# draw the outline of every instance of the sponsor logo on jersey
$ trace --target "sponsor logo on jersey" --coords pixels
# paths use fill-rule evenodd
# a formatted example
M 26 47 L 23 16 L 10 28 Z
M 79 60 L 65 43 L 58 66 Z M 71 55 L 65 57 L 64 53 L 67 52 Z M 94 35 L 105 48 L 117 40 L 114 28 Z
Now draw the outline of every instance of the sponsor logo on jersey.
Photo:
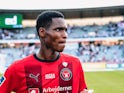
M 68 91 L 72 90 L 72 86 L 66 86 L 62 87 L 58 86 L 53 87 L 51 88 L 52 87 L 43 88 L 43 93 L 60 93 L 58 92 L 70 93 Z
M 55 74 L 53 73 L 49 73 L 51 74 L 45 74 L 45 79 L 54 79 L 55 78 Z
M 66 66 L 67 68 L 68 64 L 67 62 L 63 62 L 62 64 L 65 68 Z
M 29 88 L 28 91 L 28 93 L 40 93 L 39 90 L 39 88 Z
M 60 72 L 60 77 L 63 79 L 61 80 L 68 81 L 72 78 L 72 73 L 70 69 L 68 68 L 63 68 Z
M 6 79 L 3 75 L 1 78 L 0 76 L 0 87 Z
M 37 82 L 38 82 L 38 78 L 40 74 L 39 73 L 36 75 L 35 75 L 31 73 L 30 75 L 29 73 L 29 77 L 35 79 L 36 81 Z

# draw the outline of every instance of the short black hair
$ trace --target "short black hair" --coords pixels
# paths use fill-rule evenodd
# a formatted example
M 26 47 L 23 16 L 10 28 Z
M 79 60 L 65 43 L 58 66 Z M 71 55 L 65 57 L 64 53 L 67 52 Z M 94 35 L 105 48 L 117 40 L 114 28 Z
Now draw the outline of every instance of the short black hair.
M 61 12 L 57 11 L 51 11 L 53 10 L 49 11 L 51 10 L 48 10 L 44 11 L 40 14 L 38 16 L 36 22 L 36 29 L 38 33 L 39 28 L 42 27 L 47 29 L 48 28 L 49 28 L 52 22 L 52 18 L 64 18 L 64 16 Z

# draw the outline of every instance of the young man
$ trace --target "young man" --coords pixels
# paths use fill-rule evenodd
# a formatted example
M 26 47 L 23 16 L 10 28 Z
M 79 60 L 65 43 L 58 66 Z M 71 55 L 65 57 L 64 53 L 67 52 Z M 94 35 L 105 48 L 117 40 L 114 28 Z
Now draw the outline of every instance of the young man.
M 26 57 L 26 58 L 19 60 L 15 62 L 8 68 L 3 76 L 0 81 L 0 93 L 11 93 L 9 92 L 14 91 L 17 93 L 87 93 L 89 92 L 85 89 L 87 88 L 84 77 L 84 73 L 82 67 L 78 58 L 62 53 L 63 49 L 64 49 L 67 37 L 67 26 L 64 19 L 64 15 L 61 13 L 57 11 L 45 11 L 39 15 L 37 19 L 36 25 L 37 33 L 38 33 L 41 44 L 41 46 L 38 53 Z

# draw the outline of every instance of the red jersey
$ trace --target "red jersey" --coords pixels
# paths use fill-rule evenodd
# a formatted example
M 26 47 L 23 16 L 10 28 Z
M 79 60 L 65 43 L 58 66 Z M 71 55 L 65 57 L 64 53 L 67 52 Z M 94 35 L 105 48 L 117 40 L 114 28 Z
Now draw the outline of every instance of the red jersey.
M 43 60 L 39 59 L 36 55 L 31 55 L 21 60 L 19 60 L 15 62 L 9 67 L 8 68 L 4 74 L 4 75 L 0 80 L 0 93 L 11 93 L 11 91 L 15 91 L 17 93 L 78 93 L 86 88 L 87 88 L 84 77 L 84 73 L 80 62 L 78 58 L 65 54 L 61 53 L 60 54 L 56 60 L 51 61 Z

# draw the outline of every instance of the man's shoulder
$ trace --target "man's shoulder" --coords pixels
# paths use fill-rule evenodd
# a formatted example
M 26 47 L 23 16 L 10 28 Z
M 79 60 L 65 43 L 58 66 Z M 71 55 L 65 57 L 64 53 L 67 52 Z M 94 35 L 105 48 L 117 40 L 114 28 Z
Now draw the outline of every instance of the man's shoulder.
M 21 70 L 22 71 L 24 67 L 24 65 L 28 64 L 29 65 L 32 61 L 30 60 L 33 60 L 33 55 L 29 55 L 31 56 L 27 56 L 24 58 L 15 60 L 11 65 L 7 67 L 7 71 L 11 72 L 15 72 L 16 71 L 17 72 Z
M 79 61 L 79 58 L 76 56 L 64 53 L 61 53 L 61 56 L 66 59 L 76 60 Z
M 26 62 L 30 62 L 30 60 L 32 60 L 34 58 L 33 55 L 29 55 L 29 56 L 24 57 L 26 58 L 22 58 L 18 59 L 13 62 L 13 65 L 22 64 Z
M 65 62 L 67 62 L 72 64 L 76 67 L 78 67 L 82 64 L 81 63 L 80 59 L 76 56 L 74 56 L 69 54 L 61 53 L 61 59 Z

